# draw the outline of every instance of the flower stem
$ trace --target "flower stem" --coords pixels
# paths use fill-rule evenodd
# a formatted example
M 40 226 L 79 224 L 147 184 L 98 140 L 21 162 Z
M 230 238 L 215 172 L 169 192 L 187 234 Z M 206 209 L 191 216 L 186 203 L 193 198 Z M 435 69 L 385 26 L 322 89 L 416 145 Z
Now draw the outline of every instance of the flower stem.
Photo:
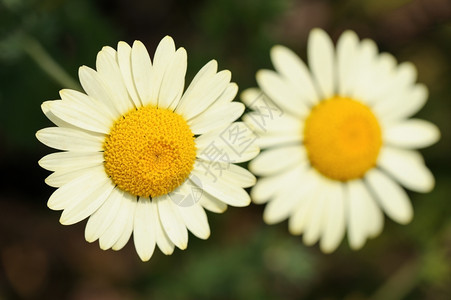
M 415 288 L 419 278 L 418 275 L 418 262 L 415 260 L 411 260 L 401 267 L 370 297 L 370 300 L 395 300 L 404 299 L 413 288 Z
M 38 41 L 34 38 L 27 34 L 24 34 L 22 43 L 23 49 L 37 64 L 44 72 L 63 87 L 72 89 L 77 90 L 81 90 L 80 86 L 59 64 L 55 61 Z

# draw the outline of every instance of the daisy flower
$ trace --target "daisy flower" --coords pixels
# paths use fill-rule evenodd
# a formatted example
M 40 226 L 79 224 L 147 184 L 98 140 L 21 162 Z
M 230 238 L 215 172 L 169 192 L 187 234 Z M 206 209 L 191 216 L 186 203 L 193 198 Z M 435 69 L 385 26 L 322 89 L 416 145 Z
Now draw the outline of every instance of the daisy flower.
M 313 29 L 309 36 L 307 52 L 310 71 L 299 57 L 286 47 L 276 46 L 271 49 L 271 59 L 276 71 L 262 69 L 255 75 L 260 89 L 252 88 L 242 92 L 242 100 L 255 111 L 246 114 L 244 119 L 258 135 L 257 143 L 266 150 L 249 163 L 250 170 L 261 177 L 251 191 L 251 197 L 255 203 L 267 203 L 263 217 L 266 223 L 272 224 L 288 219 L 289 231 L 296 236 L 302 234 L 305 245 L 312 245 L 319 241 L 322 252 L 332 252 L 338 247 L 346 232 L 351 248 L 357 249 L 363 246 L 367 238 L 379 235 L 383 228 L 383 212 L 396 222 L 406 224 L 412 219 L 413 213 L 412 205 L 405 190 L 401 186 L 416 192 L 428 192 L 434 187 L 434 178 L 416 149 L 431 145 L 439 139 L 439 130 L 431 123 L 410 117 L 420 110 L 426 101 L 428 92 L 424 85 L 416 83 L 416 71 L 412 63 L 403 63 L 398 65 L 394 57 L 386 53 L 379 54 L 375 43 L 368 39 L 360 41 L 353 31 L 345 31 L 338 40 L 336 50 L 329 36 L 322 29 Z
M 53 172 L 46 180 L 47 185 L 57 188 L 49 198 L 48 207 L 54 210 L 63 210 L 60 222 L 66 226 L 88 219 L 84 236 L 89 243 L 98 240 L 102 249 L 121 249 L 132 235 L 137 253 L 143 261 L 150 260 L 156 244 L 164 254 L 171 255 L 175 247 L 186 249 L 188 241 L 188 231 L 202 239 L 208 239 L 210 232 L 205 209 L 218 213 L 225 212 L 227 205 L 244 206 L 250 204 L 250 197 L 243 188 L 253 186 L 256 178 L 247 170 L 234 164 L 246 161 L 258 155 L 259 149 L 254 143 L 236 152 L 234 140 L 228 139 L 227 130 L 239 130 L 242 138 L 252 140 L 253 133 L 244 123 L 235 121 L 244 112 L 244 105 L 233 101 L 238 88 L 231 80 L 231 73 L 227 70 L 217 72 L 217 61 L 211 60 L 197 74 L 184 92 L 187 55 L 184 48 L 176 49 L 172 37 L 166 36 L 158 45 L 152 62 L 144 45 L 136 40 L 131 47 L 126 42 L 119 42 L 117 50 L 106 46 L 97 54 L 96 71 L 83 65 L 79 70 L 79 78 L 85 93 L 65 89 L 60 91 L 61 100 L 49 101 L 42 103 L 42 111 L 57 126 L 39 130 L 36 135 L 43 144 L 62 151 L 46 155 L 38 162 L 42 167 Z

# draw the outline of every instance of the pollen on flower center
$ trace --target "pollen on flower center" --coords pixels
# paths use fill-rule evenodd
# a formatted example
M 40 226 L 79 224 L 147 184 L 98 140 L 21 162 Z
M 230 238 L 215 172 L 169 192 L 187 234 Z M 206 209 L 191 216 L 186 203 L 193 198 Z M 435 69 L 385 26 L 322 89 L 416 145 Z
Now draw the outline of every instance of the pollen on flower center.
M 169 110 L 146 106 L 131 111 L 119 118 L 113 125 L 109 134 L 106 138 L 104 144 L 104 156 L 106 173 L 119 188 L 136 196 L 149 197 L 157 197 L 168 193 L 172 191 L 184 182 L 192 170 L 196 156 L 196 150 L 193 133 L 183 117 Z
M 361 103 L 350 98 L 338 97 L 334 97 L 321 102 L 313 108 L 305 123 L 304 132 L 304 142 L 311 165 L 325 176 L 335 180 L 345 181 L 362 177 L 368 170 L 374 167 L 382 144 L 381 130 L 377 119 L 368 107 Z

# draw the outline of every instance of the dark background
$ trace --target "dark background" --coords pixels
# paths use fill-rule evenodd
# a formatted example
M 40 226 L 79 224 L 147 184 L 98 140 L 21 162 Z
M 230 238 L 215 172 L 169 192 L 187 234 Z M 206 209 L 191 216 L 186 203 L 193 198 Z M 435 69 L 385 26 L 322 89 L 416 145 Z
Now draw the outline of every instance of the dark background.
M 369 299 L 451 299 L 451 171 L 450 147 L 451 134 L 451 0 L 357 0 L 327 1 L 289 0 L 277 1 L 237 0 L 198 1 L 168 0 L 164 1 L 96 0 L 0 0 L 0 228 L 0 299 L 344 299 L 348 300 Z M 384 232 L 356 252 L 349 250 L 346 240 L 334 254 L 325 255 L 316 247 L 305 247 L 300 238 L 289 235 L 286 222 L 273 226 L 265 225 L 262 220 L 263 206 L 251 205 L 246 208 L 230 208 L 224 215 L 208 214 L 213 235 L 206 242 L 190 236 L 188 249 L 166 257 L 157 250 L 149 263 L 141 263 L 131 242 L 119 252 L 101 250 L 97 243 L 89 244 L 84 239 L 84 222 L 68 227 L 58 224 L 60 213 L 49 210 L 45 204 L 53 189 L 45 185 L 44 180 L 49 173 L 38 166 L 37 160 L 52 151 L 35 140 L 35 131 L 51 125 L 39 109 L 42 101 L 57 99 L 59 90 L 66 87 L 78 88 L 77 74 L 79 65 L 95 66 L 96 53 L 105 45 L 116 46 L 119 39 L 131 43 L 136 39 L 142 40 L 152 54 L 161 38 L 169 34 L 188 51 L 188 82 L 205 63 L 214 58 L 218 60 L 220 69 L 230 69 L 241 90 L 255 85 L 255 72 L 261 68 L 270 68 L 269 50 L 273 44 L 284 44 L 304 58 L 308 33 L 312 27 L 323 27 L 335 41 L 344 29 L 354 29 L 361 38 L 373 38 L 381 50 L 394 54 L 399 62 L 412 61 L 418 68 L 419 80 L 429 87 L 430 99 L 418 116 L 438 125 L 442 133 L 440 143 L 421 151 L 436 177 L 436 188 L 429 194 L 409 193 L 415 210 L 415 219 L 405 227 L 386 219 Z

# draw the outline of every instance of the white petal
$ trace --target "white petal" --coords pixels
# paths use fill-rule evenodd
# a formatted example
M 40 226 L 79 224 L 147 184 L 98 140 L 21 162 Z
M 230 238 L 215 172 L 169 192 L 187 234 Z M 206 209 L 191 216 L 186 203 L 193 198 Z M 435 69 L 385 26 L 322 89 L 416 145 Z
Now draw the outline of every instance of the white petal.
M 102 102 L 95 99 L 85 94 L 78 91 L 66 89 L 63 89 L 59 91 L 60 96 L 64 103 L 69 103 L 73 106 L 79 105 L 83 107 L 87 106 L 88 111 L 94 111 L 94 117 L 98 117 L 105 120 L 110 123 L 117 121 L 113 114 L 111 114 L 111 110 Z M 102 116 L 97 116 L 98 113 Z
M 339 245 L 343 239 L 345 232 L 346 227 L 344 193 L 342 183 L 338 182 L 332 182 L 331 185 L 331 190 L 325 200 L 324 225 L 324 231 L 320 243 L 320 247 L 322 251 L 326 253 L 330 253 L 334 251 Z
M 366 202 L 366 208 L 365 208 L 367 216 L 367 233 L 369 237 L 376 237 L 382 232 L 384 224 L 384 216 L 382 211 L 378 205 L 378 204 L 374 198 L 375 197 L 368 198 L 368 200 L 371 200 Z
M 378 102 L 385 99 L 387 96 L 387 91 L 390 91 L 392 88 L 392 78 L 396 75 L 397 67 L 397 62 L 393 55 L 386 53 L 376 54 L 375 60 L 371 59 L 367 61 L 368 67 L 371 67 L 372 78 L 371 81 L 366 84 L 367 91 L 360 90 L 365 93 L 364 94 L 365 99 L 360 99 L 368 105 L 373 105 Z M 368 73 L 369 71 L 362 68 L 361 67 L 360 72 Z M 361 95 L 356 95 L 354 96 L 358 97 Z M 376 50 L 373 52 L 377 52 L 377 48 Z M 361 49 L 362 51 L 366 49 Z
M 51 108 L 54 102 L 59 102 L 62 100 L 49 100 L 51 101 L 46 101 L 41 104 L 41 109 L 46 117 L 53 123 L 59 127 L 63 127 L 77 129 L 75 126 L 62 120 L 51 112 Z
M 213 102 L 217 100 L 226 89 L 231 79 L 231 73 L 227 69 L 219 72 L 212 77 L 206 75 L 199 79 L 194 86 L 190 88 L 193 84 L 192 82 L 189 88 L 187 89 L 182 98 L 179 105 L 176 109 L 176 112 L 179 113 L 187 119 L 191 119 L 209 107 Z
M 182 249 L 186 249 L 188 241 L 188 234 L 187 229 L 180 214 L 176 205 L 167 195 L 163 195 L 152 200 L 156 201 L 162 225 L 167 235 L 170 239 L 178 248 Z
M 221 180 L 227 183 L 232 185 L 236 185 L 245 188 L 252 187 L 256 183 L 256 179 L 254 175 L 246 169 L 237 165 L 233 164 L 229 164 L 228 166 L 223 169 L 223 173 L 220 176 Z
M 223 202 L 205 192 L 201 194 L 201 199 L 199 200 L 199 204 L 203 206 L 206 209 L 212 212 L 217 213 L 222 213 L 226 211 L 227 207 L 227 205 Z
M 266 106 L 265 102 L 270 101 L 259 88 L 249 88 L 240 93 L 240 98 L 245 105 L 250 108 L 254 110 L 259 110 L 254 106 L 259 106 L 261 105 Z
M 142 261 L 148 261 L 153 254 L 155 247 L 156 243 L 155 224 L 156 220 L 152 217 L 156 214 L 154 214 L 153 210 L 156 209 L 155 204 L 148 198 L 140 198 L 136 206 L 134 220 L 134 226 L 133 235 L 135 247 L 138 254 Z
M 131 99 L 136 107 L 142 106 L 142 104 L 135 85 L 133 76 L 132 72 L 131 51 L 131 47 L 126 43 L 121 40 L 118 44 L 117 57 L 118 63 L 123 80 Z M 150 62 L 150 57 L 149 60 Z
M 327 213 L 327 208 L 326 206 L 328 203 L 327 199 L 335 197 L 334 191 L 329 182 L 323 179 L 323 183 L 320 183 L 319 189 L 317 190 L 315 199 L 311 209 L 307 216 L 303 237 L 303 241 L 306 245 L 310 246 L 314 244 L 319 240 L 325 229 Z
M 378 160 L 378 165 L 381 167 L 394 177 L 403 186 L 411 190 L 419 192 L 430 192 L 433 188 L 435 184 L 434 178 L 430 170 L 426 167 L 420 154 L 411 150 L 406 150 L 387 147 L 383 147 L 380 152 Z
M 388 216 L 395 221 L 402 224 L 406 224 L 410 222 L 413 216 L 413 210 L 412 205 L 405 191 L 395 182 L 380 171 L 376 169 L 373 169 L 367 172 L 366 178 L 373 192 L 377 197 L 379 203 Z
M 384 138 L 385 142 L 395 147 L 408 148 L 412 149 L 426 147 L 435 143 L 440 139 L 440 132 L 438 128 L 433 124 L 429 122 L 423 120 L 417 119 L 410 119 L 393 125 L 384 130 Z
M 289 181 L 292 178 L 300 178 L 300 176 L 304 170 L 304 166 L 293 166 L 293 168 L 288 170 L 283 173 L 267 177 L 263 177 L 259 179 L 251 191 L 251 197 L 254 203 L 258 204 L 262 204 L 268 201 L 272 196 L 280 191 L 285 189 L 285 182 Z
M 294 235 L 299 235 L 306 231 L 308 227 L 311 227 L 309 223 L 310 223 L 314 210 L 318 202 L 320 192 L 324 189 L 324 180 L 320 174 L 316 171 L 310 168 L 308 176 L 312 179 L 313 184 L 312 188 L 304 197 L 300 198 L 300 201 L 298 205 L 294 210 L 294 212 L 290 218 L 288 224 L 290 233 Z
M 174 244 L 167 235 L 164 230 L 161 222 L 161 218 L 159 214 L 158 209 L 154 209 L 154 214 L 152 219 L 155 220 L 154 226 L 155 225 L 156 242 L 161 252 L 166 255 L 170 255 L 173 253 L 175 245 Z
M 106 53 L 112 57 L 115 58 L 117 57 L 117 53 L 115 49 L 109 46 L 104 46 L 103 48 L 102 46 L 102 51 Z
M 218 98 L 214 103 L 214 105 L 223 105 L 232 102 L 234 98 L 235 98 L 238 91 L 238 86 L 236 83 L 232 82 L 230 82 L 227 87 L 224 91 Z
M 115 56 L 111 56 L 108 52 L 103 50 L 98 53 L 97 57 L 96 64 L 97 71 L 100 76 L 105 84 L 111 92 L 111 98 L 113 102 L 110 104 L 115 106 L 117 110 L 123 114 L 134 108 L 134 104 L 128 93 L 120 70 Z
M 263 148 L 282 147 L 286 147 L 294 145 L 298 145 L 302 140 L 302 134 L 293 130 L 291 131 L 283 132 L 279 133 L 275 133 L 259 134 L 256 139 L 255 143 L 258 147 Z
M 104 160 L 102 152 L 58 152 L 49 154 L 45 156 L 41 159 L 38 162 L 41 167 L 51 171 L 62 170 L 73 170 L 82 169 L 94 166 L 101 164 Z
M 187 179 L 180 185 L 174 190 L 167 195 L 177 206 L 186 207 L 194 205 L 199 202 L 200 198 L 202 197 L 203 191 L 201 187 L 198 186 L 202 186 L 200 179 L 196 177 L 192 172 Z
M 357 71 L 359 67 L 357 59 L 358 47 L 359 42 L 358 37 L 354 31 L 348 30 L 343 32 L 337 42 L 337 63 L 338 87 L 337 85 L 338 94 L 343 96 L 350 95 L 354 87 L 355 82 L 357 77 Z
M 48 146 L 59 150 L 63 150 L 76 151 L 83 152 L 102 151 L 103 149 L 104 136 L 92 134 L 82 131 L 70 128 L 54 127 L 40 129 L 36 134 L 37 139 L 44 144 Z
M 346 203 L 348 214 L 348 239 L 351 248 L 355 250 L 360 249 L 364 244 L 369 233 L 369 229 L 372 225 L 372 219 L 368 217 L 371 216 L 372 203 L 374 207 L 374 201 L 364 184 L 361 180 L 354 180 L 347 183 L 347 194 Z M 380 212 L 379 208 L 375 208 Z
M 51 197 L 66 197 L 70 200 L 66 200 L 66 205 L 60 219 L 61 224 L 66 225 L 70 225 L 78 222 L 86 218 L 96 211 L 104 202 L 111 193 L 114 187 L 114 185 L 109 178 L 105 175 L 103 167 L 94 168 L 88 172 L 83 176 L 72 181 L 58 189 Z
M 123 227 L 122 233 L 120 235 L 118 239 L 115 243 L 111 248 L 116 251 L 117 251 L 123 248 L 127 243 L 129 241 L 133 231 L 134 221 L 135 210 L 137 205 L 136 197 L 130 194 L 126 193 L 125 192 L 125 197 L 129 198 L 128 205 L 129 203 L 127 210 L 128 218 L 125 219 L 125 223 Z
M 181 97 L 182 96 L 185 82 L 185 77 L 187 66 L 187 56 L 185 48 L 179 48 L 175 53 L 171 59 L 171 61 L 167 67 L 166 71 L 165 71 L 158 98 L 158 106 L 162 108 L 168 108 L 172 110 L 177 106 Z M 158 66 L 158 61 L 155 61 L 155 66 L 154 71 Z
M 316 190 L 312 190 L 311 192 L 307 194 L 304 198 L 302 198 L 298 205 L 294 210 L 294 212 L 290 218 L 288 224 L 289 232 L 294 235 L 301 235 L 306 229 L 310 220 L 310 215 L 312 214 L 313 210 L 315 204 L 318 199 Z
M 107 134 L 110 132 L 110 128 L 113 122 L 106 114 L 102 114 L 102 111 L 96 110 L 91 107 L 87 105 L 75 104 L 69 103 L 65 101 L 59 101 L 51 104 L 51 112 L 59 118 L 77 127 L 94 132 Z
M 85 232 L 85 239 L 89 242 L 93 242 L 101 237 L 107 229 L 115 221 L 120 209 L 123 196 L 124 192 L 115 187 L 107 199 L 98 210 L 95 211 L 90 217 L 86 225 Z
M 120 117 L 123 112 L 119 110 L 119 108 L 115 106 L 113 91 L 110 90 L 108 86 L 100 75 L 94 70 L 86 66 L 79 67 L 79 74 L 80 82 L 83 88 L 88 95 L 96 100 L 101 102 L 108 108 L 110 112 L 116 119 Z
M 178 206 L 180 214 L 188 230 L 192 232 L 195 236 L 201 239 L 207 239 L 210 235 L 210 228 L 208 222 L 207 215 L 202 207 L 198 202 L 193 205 L 185 207 L 181 206 Z
M 378 115 L 380 119 L 386 122 L 391 122 L 412 116 L 422 108 L 427 101 L 428 91 L 424 85 L 420 84 L 413 85 L 415 86 L 402 89 L 395 89 L 395 91 L 386 97 L 385 101 L 376 102 L 373 108 L 374 112 Z
M 325 31 L 317 28 L 312 30 L 309 36 L 307 45 L 308 45 L 307 53 L 309 65 L 312 72 L 313 77 L 318 85 L 319 91 L 323 99 L 331 98 L 335 92 L 335 74 L 334 47 L 332 41 Z
M 368 39 L 364 39 L 360 44 L 358 50 L 356 54 L 356 62 L 357 66 L 354 80 L 353 85 L 350 92 L 350 96 L 363 102 L 367 104 L 370 104 L 372 100 L 372 95 L 381 87 L 375 85 L 375 80 L 377 77 L 378 73 L 376 73 L 377 68 L 376 67 L 377 62 L 378 52 L 377 46 L 374 41 Z
M 425 104 L 427 100 L 428 96 L 428 90 L 426 86 L 422 84 L 417 84 L 411 89 L 411 93 L 400 99 L 398 109 L 394 109 L 390 117 L 394 119 L 398 119 L 410 117 L 419 111 Z
M 231 185 L 219 180 L 215 182 L 198 170 L 194 169 L 191 173 L 198 178 L 199 178 L 199 182 L 193 182 L 198 186 L 206 192 L 216 198 L 217 198 L 227 204 L 233 206 L 242 207 L 246 206 L 250 204 L 250 198 L 246 191 L 242 188 L 237 186 Z
M 169 36 L 165 36 L 160 42 L 155 52 L 153 66 L 151 74 L 151 79 L 150 81 L 151 85 L 151 89 L 150 104 L 158 104 L 160 94 L 163 82 L 163 79 L 168 68 L 173 61 L 175 52 L 176 52 L 175 45 L 173 39 Z M 169 103 L 162 103 L 167 105 Z M 177 93 L 180 91 L 176 91 Z
M 259 135 L 270 134 L 274 133 L 279 134 L 283 134 L 302 135 L 303 120 L 292 116 L 288 114 L 277 114 L 266 108 L 260 107 L 261 111 L 256 111 L 245 114 L 243 117 L 244 122 L 255 131 Z
M 296 91 L 296 92 L 304 102 L 311 105 L 318 103 L 319 97 L 315 89 L 313 81 L 306 65 L 295 53 L 286 47 L 277 45 L 271 49 L 271 59 L 277 72 L 283 75 L 286 80 L 290 82 L 290 87 Z
M 256 181 L 255 176 L 250 172 L 244 168 L 241 167 L 234 164 L 227 163 L 216 161 L 217 162 L 206 161 L 199 159 L 197 159 L 194 168 L 203 173 L 207 177 L 209 177 L 214 183 L 217 179 L 223 181 L 231 185 L 234 185 L 242 187 L 249 187 L 254 185 Z
M 99 245 L 101 249 L 106 250 L 113 247 L 121 240 L 121 244 L 123 244 L 123 239 L 124 241 L 126 236 L 130 237 L 133 226 L 129 226 L 133 224 L 134 211 L 136 204 L 136 197 L 131 195 L 127 193 L 123 193 L 122 197 L 117 196 L 120 202 L 120 207 L 116 216 L 115 217 L 113 222 L 106 229 L 99 238 Z
M 216 129 L 225 125 L 226 124 L 230 124 L 240 117 L 245 110 L 245 106 L 241 103 L 236 102 L 232 102 L 225 105 L 215 105 L 209 108 L 202 113 L 191 119 L 187 122 L 190 127 L 191 131 L 195 134 L 202 134 L 212 130 Z
M 303 116 L 307 114 L 309 110 L 302 98 L 302 96 L 297 93 L 295 89 L 293 89 L 287 81 L 277 73 L 273 71 L 269 70 L 259 70 L 256 75 L 257 82 L 266 95 L 280 107 L 284 110 L 293 115 L 298 117 Z
M 216 162 L 237 163 L 247 161 L 255 157 L 260 152 L 258 145 L 255 143 L 256 137 L 250 128 L 242 122 L 236 122 L 229 125 L 199 136 L 195 141 L 197 149 L 197 157 L 207 161 Z
M 194 88 L 195 90 L 199 86 L 205 85 L 205 83 L 209 81 L 216 73 L 218 69 L 218 63 L 216 60 L 212 59 L 201 68 L 194 77 L 187 89 L 186 88 L 185 94 L 187 93 L 191 93 Z M 181 111 L 179 107 L 177 107 L 176 112 L 177 112 Z M 183 106 L 187 104 L 182 104 L 179 106 Z
M 78 106 L 82 107 L 92 113 L 92 118 L 98 118 L 110 126 L 116 119 L 112 113 L 111 115 L 110 109 L 103 103 L 83 93 L 73 90 L 67 89 L 63 89 L 59 91 L 60 96 L 64 103 L 69 103 L 73 107 Z
M 109 179 L 104 172 L 103 167 L 97 167 L 86 170 L 83 175 L 77 178 L 69 183 L 58 189 L 53 192 L 48 201 L 48 208 L 55 210 L 59 210 L 64 209 L 70 205 L 73 206 L 74 202 L 77 203 L 82 199 L 88 197 L 92 194 L 96 193 L 100 189 L 105 190 L 105 184 Z
M 274 174 L 279 173 L 295 165 L 302 165 L 308 163 L 307 154 L 304 146 L 296 145 L 294 146 L 290 146 L 270 149 L 265 151 L 261 153 L 254 159 L 250 162 L 249 167 L 252 172 L 256 174 L 261 176 L 265 176 Z
M 138 94 L 142 104 L 145 105 L 157 105 L 156 99 L 152 99 L 152 93 L 153 85 L 158 84 L 152 81 L 152 63 L 148 52 L 146 48 L 143 43 L 139 41 L 135 41 L 132 46 L 131 53 L 131 69 L 133 77 L 133 81 Z M 126 66 L 125 57 L 124 58 L 124 68 L 122 71 L 124 76 Z M 128 83 L 128 89 L 131 90 L 131 83 Z M 124 55 L 127 53 L 124 51 Z
M 282 221 L 294 213 L 295 208 L 304 200 L 301 199 L 305 197 L 317 187 L 318 183 L 317 177 L 310 175 L 312 174 L 311 170 L 303 170 L 297 169 L 298 172 L 284 181 L 284 189 L 277 193 L 274 198 L 269 202 L 265 208 L 263 216 L 264 221 L 268 224 L 274 224 Z
M 53 173 L 46 178 L 45 181 L 47 185 L 58 188 L 66 184 L 79 177 L 83 176 L 86 172 L 90 172 L 93 168 L 96 168 L 102 164 L 97 164 L 90 167 L 83 168 L 79 169 L 66 169 L 58 170 Z

